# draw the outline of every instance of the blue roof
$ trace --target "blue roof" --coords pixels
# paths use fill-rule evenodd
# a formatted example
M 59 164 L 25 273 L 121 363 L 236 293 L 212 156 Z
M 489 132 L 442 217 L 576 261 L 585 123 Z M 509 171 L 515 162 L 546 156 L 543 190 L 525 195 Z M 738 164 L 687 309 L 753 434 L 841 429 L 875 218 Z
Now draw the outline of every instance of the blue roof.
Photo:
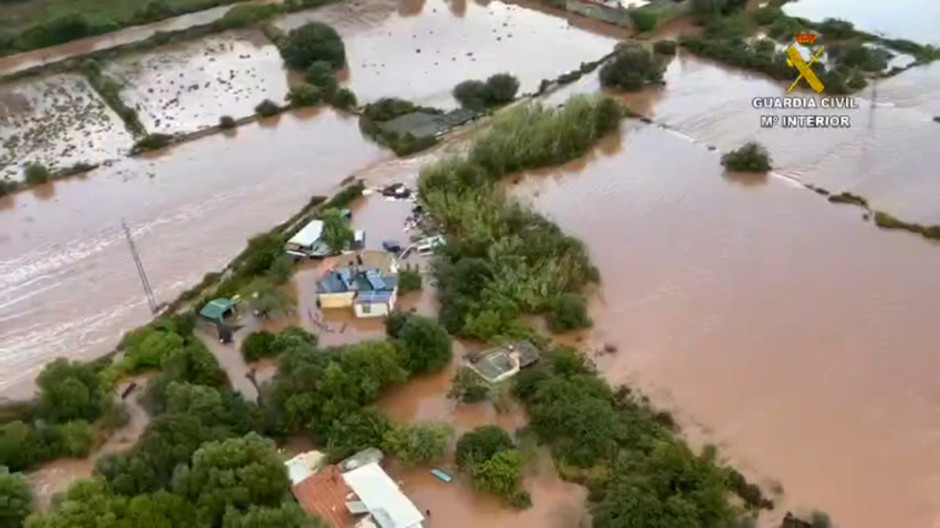
M 343 270 L 335 272 L 330 272 L 318 283 L 317 288 L 318 293 L 341 293 L 349 291 L 348 283 L 346 282 L 342 273 Z
M 381 276 L 377 271 L 373 270 L 367 270 L 365 273 L 365 277 L 371 287 L 372 290 L 382 290 L 386 289 L 386 285 Z
M 389 291 L 395 289 L 398 285 L 398 276 L 383 276 L 382 279 L 385 285 L 385 289 Z
M 355 301 L 358 304 L 387 303 L 391 298 L 392 292 L 388 291 L 370 291 L 366 292 L 360 292 Z

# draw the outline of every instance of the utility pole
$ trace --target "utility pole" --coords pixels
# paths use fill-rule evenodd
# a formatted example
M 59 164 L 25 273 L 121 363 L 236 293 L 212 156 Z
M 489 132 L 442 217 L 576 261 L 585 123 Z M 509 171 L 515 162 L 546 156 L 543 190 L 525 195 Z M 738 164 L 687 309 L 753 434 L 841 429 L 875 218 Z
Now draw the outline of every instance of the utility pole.
M 142 285 L 151 311 L 156 316 L 159 310 L 154 294 L 140 257 L 136 246 L 132 238 L 131 233 L 124 220 L 122 218 L 121 223 L 127 239 L 138 273 Z

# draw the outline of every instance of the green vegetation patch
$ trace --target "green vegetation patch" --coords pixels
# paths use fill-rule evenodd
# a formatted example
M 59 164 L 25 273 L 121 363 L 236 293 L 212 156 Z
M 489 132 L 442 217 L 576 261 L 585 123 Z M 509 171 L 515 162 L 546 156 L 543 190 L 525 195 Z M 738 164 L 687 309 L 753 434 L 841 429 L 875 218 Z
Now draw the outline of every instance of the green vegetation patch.
M 867 201 L 864 197 L 848 192 L 843 192 L 836 195 L 829 196 L 828 201 L 832 203 L 856 205 L 867 209 L 869 205 Z
M 599 76 L 602 86 L 617 88 L 627 91 L 637 91 L 648 85 L 655 84 L 662 84 L 664 66 L 653 53 L 649 47 L 639 43 L 628 42 L 617 46 L 614 56 L 601 67 Z
M 755 142 L 749 142 L 737 149 L 724 154 L 721 159 L 722 165 L 729 170 L 739 172 L 747 172 L 764 173 L 772 170 L 772 161 L 769 153 L 765 147 Z
M 474 110 L 481 110 L 504 105 L 514 100 L 520 85 L 516 77 L 508 73 L 500 73 L 490 76 L 486 81 L 472 80 L 463 81 L 455 86 L 452 93 L 455 99 L 460 103 L 462 107 Z
M 399 156 L 403 156 L 426 149 L 438 142 L 436 136 L 439 126 L 436 119 L 444 113 L 441 109 L 420 106 L 405 100 L 394 98 L 383 98 L 365 105 L 359 119 L 359 126 L 363 133 L 377 142 L 390 148 Z
M 585 246 L 577 239 L 564 235 L 556 225 L 505 196 L 498 184 L 505 176 L 518 171 L 556 165 L 584 155 L 601 138 L 619 127 L 622 111 L 620 104 L 610 97 L 575 97 L 560 109 L 549 109 L 537 104 L 523 105 L 496 116 L 489 130 L 474 140 L 468 155 L 446 158 L 423 169 L 419 179 L 419 193 L 422 204 L 449 236 L 433 267 L 442 303 L 440 321 L 451 333 L 468 335 L 488 340 L 529 336 L 531 330 L 517 319 L 521 313 L 542 313 L 550 309 L 552 301 L 562 294 L 579 292 L 583 286 L 598 279 L 598 272 L 590 263 Z

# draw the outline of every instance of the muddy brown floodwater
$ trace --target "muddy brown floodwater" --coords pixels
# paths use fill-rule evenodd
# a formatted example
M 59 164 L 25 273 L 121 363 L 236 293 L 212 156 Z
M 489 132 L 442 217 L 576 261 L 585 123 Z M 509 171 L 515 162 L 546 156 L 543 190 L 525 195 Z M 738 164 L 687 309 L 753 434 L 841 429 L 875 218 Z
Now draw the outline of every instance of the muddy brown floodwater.
M 596 60 L 610 52 L 617 40 L 607 36 L 581 31 L 567 20 L 523 7 L 494 1 L 483 4 L 466 0 L 414 2 L 401 2 L 394 0 L 376 0 L 365 2 L 343 2 L 316 10 L 287 15 L 278 25 L 286 31 L 311 20 L 324 21 L 334 26 L 343 35 L 349 64 L 348 84 L 362 101 L 369 102 L 384 96 L 396 96 L 439 107 L 455 107 L 457 103 L 450 94 L 454 86 L 464 80 L 485 78 L 498 72 L 510 72 L 520 79 L 520 93 L 534 92 L 542 79 L 551 78 L 578 67 L 580 63 Z
M 285 220 L 316 194 L 332 194 L 341 180 L 357 169 L 384 159 L 389 155 L 361 137 L 355 117 L 325 110 L 312 113 L 283 115 L 279 119 L 239 128 L 233 137 L 218 135 L 180 146 L 152 159 L 130 159 L 92 172 L 85 181 L 58 181 L 50 197 L 24 193 L 0 202 L 0 368 L 0 384 L 6 397 L 23 397 L 32 393 L 35 371 L 45 362 L 58 356 L 85 359 L 107 352 L 126 330 L 145 322 L 150 317 L 120 224 L 124 217 L 132 230 L 143 261 L 159 300 L 167 301 L 196 282 L 208 271 L 220 269 L 243 248 L 247 238 Z
M 83 39 L 60 45 L 0 58 L 0 76 L 7 75 L 31 68 L 61 61 L 66 59 L 147 39 L 160 32 L 167 32 L 183 30 L 192 27 L 211 23 L 223 17 L 233 6 L 227 5 L 179 16 L 150 24 L 132 27 L 100 36 Z M 263 4 L 280 3 L 280 0 L 256 0 L 242 3 L 249 4 Z

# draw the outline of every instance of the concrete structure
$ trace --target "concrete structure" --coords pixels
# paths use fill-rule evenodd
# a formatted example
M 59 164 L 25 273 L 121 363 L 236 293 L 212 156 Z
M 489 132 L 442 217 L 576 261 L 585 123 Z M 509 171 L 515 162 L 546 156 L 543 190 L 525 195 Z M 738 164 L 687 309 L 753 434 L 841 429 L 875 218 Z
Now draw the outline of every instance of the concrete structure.
M 326 456 L 320 452 L 315 450 L 299 454 L 285 462 L 292 485 L 297 485 L 316 473 L 326 465 Z
M 329 247 L 322 241 L 322 233 L 324 225 L 323 221 L 315 219 L 306 224 L 302 229 L 289 239 L 285 247 L 288 254 L 293 256 L 302 258 L 319 257 L 325 257 L 331 254 Z
M 362 466 L 374 463 L 380 463 L 384 458 L 382 451 L 376 448 L 367 448 L 342 461 L 338 465 L 339 469 L 344 472 L 352 470 Z
M 370 527 L 381 528 L 422 528 L 424 519 L 422 514 L 394 482 L 374 460 L 377 452 L 381 458 L 381 451 L 371 449 L 359 453 L 343 463 L 353 460 L 367 462 L 344 473 L 336 466 L 329 466 L 293 485 L 292 492 L 304 510 L 327 521 L 334 528 L 347 528 L 354 525 L 360 528 Z
M 357 265 L 355 261 L 349 262 L 350 266 L 329 271 L 317 284 L 317 300 L 320 308 L 344 308 L 353 307 L 357 317 L 383 317 L 392 311 L 397 301 L 398 281 L 398 266 L 395 258 L 384 252 L 371 252 L 363 252 L 356 258 L 362 265 Z M 373 263 L 377 267 L 367 267 Z
M 522 369 L 533 365 L 539 360 L 540 352 L 530 342 L 523 341 L 486 350 L 469 362 L 469 367 L 487 381 L 491 383 L 497 383 L 510 378 L 516 374 Z
M 418 140 L 438 139 L 451 129 L 479 118 L 480 114 L 471 110 L 460 108 L 444 114 L 435 114 L 419 111 L 403 115 L 383 123 L 380 126 L 383 132 L 401 136 L 409 134 Z
M 381 528 L 419 528 L 423 526 L 424 517 L 417 508 L 377 463 L 371 463 L 342 474 L 342 478 L 359 500 L 347 502 L 347 507 L 350 511 L 359 510 L 364 510 L 368 513 L 366 519 Z

